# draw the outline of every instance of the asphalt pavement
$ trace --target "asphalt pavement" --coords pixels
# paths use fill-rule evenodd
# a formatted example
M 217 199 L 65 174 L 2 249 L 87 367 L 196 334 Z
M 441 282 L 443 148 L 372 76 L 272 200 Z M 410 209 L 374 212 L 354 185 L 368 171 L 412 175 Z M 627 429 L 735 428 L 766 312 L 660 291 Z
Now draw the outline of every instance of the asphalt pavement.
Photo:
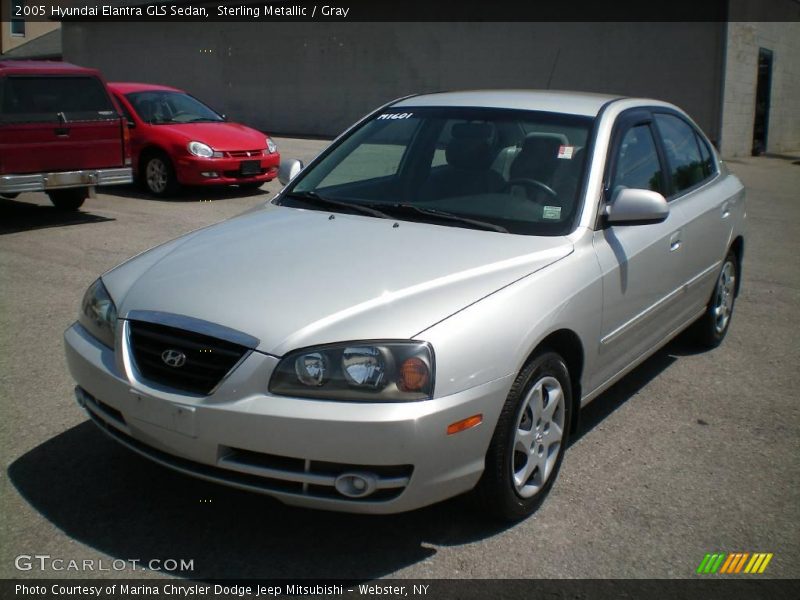
M 800 410 L 798 397 L 800 270 L 800 156 L 731 160 L 729 164 L 748 189 L 748 224 L 743 285 L 727 340 L 715 351 L 698 353 L 682 339 L 671 343 L 586 408 L 551 495 L 531 518 L 510 527 L 485 522 L 462 497 L 408 514 L 374 517 L 321 512 L 285 507 L 271 499 L 181 476 L 142 459 L 103 436 L 75 404 L 62 346 L 62 333 L 75 319 L 84 290 L 102 272 L 137 253 L 176 236 L 235 215 L 270 198 L 280 187 L 274 181 L 257 192 L 191 191 L 171 200 L 153 200 L 131 187 L 106 189 L 72 216 L 55 211 L 43 194 L 26 194 L 13 201 L 0 200 L 0 519 L 0 578 L 55 577 L 143 577 L 151 574 L 118 561 L 191 560 L 194 568 L 177 574 L 198 579 L 251 577 L 442 578 L 691 578 L 708 552 L 773 552 L 765 577 L 797 578 L 800 574 Z M 89 570 L 20 569 L 19 555 L 43 555 L 95 565 Z M 308 160 L 327 144 L 317 140 L 277 139 L 283 156 Z

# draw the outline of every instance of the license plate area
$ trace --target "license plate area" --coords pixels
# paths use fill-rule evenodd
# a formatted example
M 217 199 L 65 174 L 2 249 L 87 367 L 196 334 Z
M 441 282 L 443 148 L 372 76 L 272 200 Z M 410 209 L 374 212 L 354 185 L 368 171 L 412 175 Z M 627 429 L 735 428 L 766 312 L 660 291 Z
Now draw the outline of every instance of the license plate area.
M 63 172 L 61 173 L 50 173 L 44 176 L 44 185 L 45 189 L 55 189 L 67 187 L 77 187 L 85 185 L 92 186 L 97 184 L 97 174 L 89 172 Z
M 129 413 L 132 417 L 156 426 L 191 437 L 196 437 L 195 422 L 195 407 L 175 403 L 151 397 L 131 388 L 132 402 Z
M 246 161 L 242 161 L 240 164 L 240 174 L 244 176 L 248 176 L 259 175 L 261 172 L 261 162 L 258 160 L 250 160 Z

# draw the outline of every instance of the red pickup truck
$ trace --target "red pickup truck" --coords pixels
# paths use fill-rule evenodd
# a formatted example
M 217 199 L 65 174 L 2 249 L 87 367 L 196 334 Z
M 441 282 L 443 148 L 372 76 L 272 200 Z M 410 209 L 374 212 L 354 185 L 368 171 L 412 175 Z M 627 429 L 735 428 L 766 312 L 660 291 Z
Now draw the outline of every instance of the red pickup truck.
M 127 126 L 98 71 L 60 62 L 34 61 L 0 61 L 0 197 L 12 198 L 23 192 L 45 191 L 56 208 L 74 210 L 81 206 L 95 186 L 131 183 L 132 179 L 130 144 Z

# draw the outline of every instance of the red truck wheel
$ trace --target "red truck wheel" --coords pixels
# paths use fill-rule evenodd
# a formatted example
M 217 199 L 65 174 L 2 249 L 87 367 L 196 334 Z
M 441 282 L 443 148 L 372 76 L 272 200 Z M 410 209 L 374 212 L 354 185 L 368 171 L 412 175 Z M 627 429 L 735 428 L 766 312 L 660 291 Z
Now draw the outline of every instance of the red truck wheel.
M 85 188 L 71 188 L 73 189 L 56 190 L 48 192 L 48 196 L 55 207 L 60 210 L 76 210 L 84 203 L 89 191 Z

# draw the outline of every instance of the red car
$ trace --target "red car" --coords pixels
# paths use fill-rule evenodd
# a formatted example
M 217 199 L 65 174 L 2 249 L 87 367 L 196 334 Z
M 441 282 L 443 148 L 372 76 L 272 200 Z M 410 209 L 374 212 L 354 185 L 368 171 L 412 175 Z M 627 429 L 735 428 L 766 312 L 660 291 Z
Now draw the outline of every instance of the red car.
M 254 129 L 232 122 L 184 91 L 166 86 L 136 83 L 110 83 L 110 88 L 128 120 L 130 132 L 134 174 L 149 192 L 157 196 L 167 196 L 175 192 L 179 185 L 234 185 L 256 188 L 277 176 L 280 156 L 271 138 Z

